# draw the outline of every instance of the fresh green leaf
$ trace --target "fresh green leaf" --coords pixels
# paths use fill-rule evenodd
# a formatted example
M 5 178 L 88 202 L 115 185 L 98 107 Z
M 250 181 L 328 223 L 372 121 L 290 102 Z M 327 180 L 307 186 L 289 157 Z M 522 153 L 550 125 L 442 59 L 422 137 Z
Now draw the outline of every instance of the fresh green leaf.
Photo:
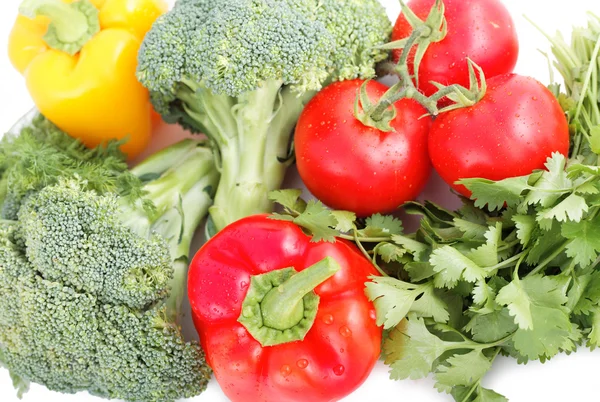
M 317 242 L 321 241 L 334 242 L 337 235 L 339 234 L 337 230 L 333 229 L 339 224 L 329 210 L 323 204 L 317 201 L 311 200 L 308 203 L 304 212 L 294 219 L 294 223 L 308 230 L 312 235 L 312 241 Z
M 411 308 L 411 312 L 414 312 L 417 316 L 427 318 L 433 318 L 433 320 L 439 323 L 447 323 L 449 320 L 449 313 L 447 304 L 436 294 L 437 290 L 433 286 L 429 285 L 430 286 L 424 286 L 422 295 L 414 302 Z
M 515 223 L 517 230 L 517 237 L 520 241 L 523 246 L 527 246 L 528 245 L 537 226 L 536 224 L 535 217 L 530 215 L 515 215 L 511 218 Z
M 543 210 L 538 213 L 538 220 L 556 220 L 560 222 L 566 222 L 567 220 L 575 222 L 579 222 L 583 218 L 584 213 L 588 212 L 588 206 L 584 198 L 576 194 L 572 194 L 552 208 Z
M 411 311 L 416 311 L 425 317 L 432 317 L 440 322 L 447 322 L 449 316 L 444 303 L 434 294 L 432 285 L 413 285 L 393 278 L 385 277 L 372 277 L 372 282 L 366 282 L 366 293 L 368 298 L 374 303 L 377 313 L 377 325 L 383 325 L 386 330 L 399 324 L 406 316 Z M 418 297 L 419 301 L 415 302 Z
M 414 260 L 420 262 L 424 262 L 431 247 L 425 244 L 400 235 L 392 235 L 392 241 L 397 244 L 401 246 L 410 252 L 413 256 Z
M 485 244 L 476 249 L 471 251 L 468 255 L 469 259 L 476 263 L 478 265 L 484 267 L 491 267 L 498 264 L 499 260 L 497 251 L 502 235 L 502 225 L 499 221 L 496 225 L 488 228 L 484 235 L 486 242 Z
M 270 200 L 282 206 L 286 209 L 291 212 L 302 213 L 306 207 L 306 203 L 301 198 L 302 190 L 298 189 L 286 189 L 280 190 L 271 191 L 268 196 Z
M 571 240 L 566 247 L 566 253 L 568 257 L 573 258 L 575 263 L 583 267 L 587 266 L 597 258 L 600 251 L 600 217 L 597 217 L 592 220 L 585 220 L 581 222 L 567 222 L 562 225 L 561 230 L 562 235 L 567 239 Z
M 450 392 L 454 386 L 470 386 L 480 381 L 483 376 L 488 372 L 492 365 L 489 359 L 482 354 L 481 350 L 474 350 L 465 354 L 456 354 L 450 357 L 438 367 L 435 376 L 437 382 L 435 387 L 441 391 Z
M 335 229 L 343 233 L 346 233 L 350 231 L 354 228 L 354 223 L 356 220 L 356 216 L 353 212 L 345 211 L 331 211 L 331 214 L 337 223 Z
M 499 304 L 507 306 L 511 315 L 519 326 L 513 337 L 514 347 L 522 354 L 532 359 L 543 357 L 551 357 L 559 352 L 572 333 L 572 325 L 569 318 L 569 313 L 565 306 L 568 300 L 567 296 L 568 278 L 533 275 L 520 280 L 516 279 L 500 291 L 496 299 Z
M 406 254 L 406 250 L 394 244 L 384 242 L 377 245 L 374 250 L 376 254 L 380 256 L 385 262 L 389 263 L 393 261 L 400 262 L 400 259 Z
M 600 126 L 594 126 L 590 131 L 589 135 L 590 137 L 590 144 L 592 151 L 593 152 L 600 155 Z
M 403 231 L 403 226 L 400 220 L 390 215 L 373 214 L 374 215 L 366 219 L 366 227 L 360 231 L 360 235 L 366 237 L 385 237 L 393 235 L 400 235 Z
M 500 309 L 488 314 L 475 314 L 464 329 L 468 331 L 473 335 L 473 339 L 478 342 L 488 343 L 497 341 L 516 331 L 517 327 L 507 308 L 502 308 Z
M 563 195 L 569 192 L 572 187 L 572 181 L 567 178 L 567 172 L 565 171 L 566 161 L 565 156 L 555 151 L 545 164 L 547 171 L 543 172 L 542 176 L 535 184 L 534 189 L 530 190 L 524 201 L 529 205 L 533 205 L 538 204 L 545 208 L 548 208 L 555 204 L 558 199 Z
M 466 238 L 474 239 L 478 239 L 483 238 L 485 233 L 488 229 L 488 226 L 483 224 L 472 222 L 464 219 L 456 218 L 454 220 L 454 224 L 459 230 L 463 232 Z
M 441 287 L 454 288 L 457 284 L 459 280 L 463 279 L 472 283 L 483 280 L 487 275 L 486 271 L 457 250 L 451 246 L 444 246 L 434 251 L 430 258 L 430 262 L 437 273 L 435 280 L 436 287 Z
M 529 246 L 529 252 L 526 259 L 527 264 L 534 265 L 538 263 L 551 254 L 555 252 L 558 247 L 565 241 L 561 233 L 561 225 L 554 221 L 550 229 L 537 236 L 533 244 Z
M 477 396 L 473 402 L 508 402 L 508 399 L 500 394 L 499 394 L 492 390 L 480 387 L 479 386 Z
M 408 274 L 412 282 L 417 283 L 433 277 L 436 273 L 433 268 L 431 264 L 427 262 L 412 262 L 405 265 L 404 269 Z
M 595 271 L 595 270 L 587 275 L 583 275 L 577 279 L 571 288 L 569 294 L 570 299 L 574 290 L 575 289 L 580 288 L 580 294 L 574 307 L 573 308 L 573 313 L 579 315 L 592 315 L 600 305 L 600 271 Z
M 495 182 L 487 179 L 464 179 L 459 181 L 458 184 L 464 184 L 472 193 L 471 199 L 475 200 L 475 206 L 482 208 L 487 207 L 490 211 L 499 210 L 503 208 L 505 204 L 510 207 L 516 206 L 522 202 L 521 194 L 528 188 L 528 176 L 521 176 L 523 177 L 510 178 Z
M 384 340 L 383 349 L 383 354 L 385 357 L 385 363 L 391 367 L 390 377 L 395 380 L 404 379 L 417 379 L 426 377 L 432 370 L 434 362 L 444 353 L 453 346 L 429 332 L 422 318 L 418 318 L 412 314 L 404 320 L 389 333 L 388 338 Z
M 592 348 L 600 347 L 600 308 L 596 308 L 592 315 L 592 322 L 591 331 L 588 335 L 588 346 Z

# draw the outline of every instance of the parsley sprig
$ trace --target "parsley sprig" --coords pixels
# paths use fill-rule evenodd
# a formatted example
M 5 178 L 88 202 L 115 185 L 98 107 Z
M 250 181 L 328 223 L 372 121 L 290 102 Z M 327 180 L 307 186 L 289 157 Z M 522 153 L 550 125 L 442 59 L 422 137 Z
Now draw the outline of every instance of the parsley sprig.
M 372 277 L 365 290 L 377 309 L 378 323 L 387 331 L 383 346 L 383 356 L 393 379 L 416 379 L 434 375 L 437 391 L 449 393 L 458 402 L 500 402 L 508 399 L 482 386 L 481 381 L 498 355 L 510 356 L 523 363 L 533 360 L 545 361 L 562 352 L 573 352 L 581 344 L 593 348 L 600 346 L 600 137 L 600 66 L 597 60 L 600 53 L 600 19 L 590 14 L 588 27 L 574 29 L 570 46 L 560 37 L 550 38 L 557 69 L 565 80 L 565 93 L 556 84 L 551 87 L 564 109 L 571 127 L 572 145 L 569 158 L 557 153 L 548 158 L 545 168 L 529 175 L 495 182 L 483 179 L 470 179 L 460 181 L 473 192 L 472 200 L 464 199 L 462 208 L 453 212 L 431 202 L 405 204 L 405 213 L 421 216 L 420 226 L 415 233 L 405 233 L 401 221 L 392 216 L 375 215 L 364 220 L 347 211 L 332 211 L 317 201 L 303 201 L 299 190 L 283 190 L 272 193 L 272 199 L 283 206 L 283 212 L 272 217 L 294 222 L 312 235 L 314 241 L 334 241 L 337 237 L 353 241 L 383 276 Z

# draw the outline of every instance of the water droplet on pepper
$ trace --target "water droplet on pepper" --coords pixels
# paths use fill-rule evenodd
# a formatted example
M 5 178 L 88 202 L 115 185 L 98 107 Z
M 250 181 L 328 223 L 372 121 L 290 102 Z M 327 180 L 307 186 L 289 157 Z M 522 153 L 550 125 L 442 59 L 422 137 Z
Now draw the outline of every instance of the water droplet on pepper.
M 297 365 L 300 369 L 304 369 L 309 365 L 308 360 L 304 359 L 301 359 L 297 361 Z
M 343 365 L 339 365 L 333 368 L 333 370 L 334 374 L 338 376 L 339 376 L 343 375 L 345 371 L 345 367 Z

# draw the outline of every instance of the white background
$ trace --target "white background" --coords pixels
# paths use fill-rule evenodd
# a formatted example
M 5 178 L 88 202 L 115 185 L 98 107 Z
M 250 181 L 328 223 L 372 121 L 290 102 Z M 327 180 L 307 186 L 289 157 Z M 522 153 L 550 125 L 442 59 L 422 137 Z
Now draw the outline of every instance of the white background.
M 562 355 L 545 364 L 533 363 L 521 367 L 511 359 L 498 358 L 491 372 L 484 380 L 484 386 L 494 389 L 508 397 L 512 402 L 555 401 L 599 401 L 600 397 L 597 392 L 600 352 L 592 352 L 582 349 L 572 356 Z M 586 11 L 594 11 L 600 15 L 600 3 L 596 0 L 549 1 L 545 0 L 503 0 L 515 19 L 518 28 L 521 50 L 516 72 L 533 76 L 547 84 L 549 79 L 547 61 L 536 49 L 548 50 L 548 43 L 522 16 L 527 15 L 548 32 L 553 33 L 558 29 L 568 36 L 573 25 L 584 23 Z M 19 117 L 26 113 L 33 105 L 29 98 L 21 76 L 12 67 L 7 56 L 7 38 L 18 8 L 19 0 L 0 0 L 0 133 L 7 131 Z M 449 395 L 438 394 L 433 388 L 433 380 L 395 382 L 388 379 L 386 366 L 379 363 L 365 384 L 343 402 L 361 402 L 366 400 L 393 399 L 404 401 L 435 402 L 453 400 Z M 24 396 L 24 401 L 66 402 L 77 401 L 100 401 L 85 394 L 66 395 L 50 392 L 39 386 L 33 385 L 31 391 Z M 18 402 L 6 370 L 0 368 L 0 402 Z M 205 393 L 193 401 L 227 402 L 214 379 Z M 400 9 L 397 0 L 381 0 L 388 10 L 394 22 Z M 434 186 L 430 186 L 427 192 L 436 193 Z

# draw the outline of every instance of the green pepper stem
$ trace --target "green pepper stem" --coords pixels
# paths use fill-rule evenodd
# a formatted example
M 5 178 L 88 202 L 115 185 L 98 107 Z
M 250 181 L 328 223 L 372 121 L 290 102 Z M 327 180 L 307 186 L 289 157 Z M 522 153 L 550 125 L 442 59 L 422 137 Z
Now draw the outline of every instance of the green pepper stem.
M 100 30 L 100 25 L 97 8 L 88 0 L 80 0 L 76 2 L 68 4 L 60 0 L 24 0 L 21 4 L 19 10 L 20 14 L 30 18 L 34 18 L 38 16 L 43 16 L 48 17 L 51 21 L 44 39 L 49 46 L 54 49 L 63 51 L 72 55 L 80 51 L 84 44 L 94 35 Z
M 292 276 L 279 286 L 270 290 L 261 303 L 261 310 L 264 325 L 276 329 L 284 331 L 298 324 L 304 316 L 303 297 L 338 272 L 340 268 L 339 264 L 331 257 L 327 257 L 322 260 L 302 271 Z

